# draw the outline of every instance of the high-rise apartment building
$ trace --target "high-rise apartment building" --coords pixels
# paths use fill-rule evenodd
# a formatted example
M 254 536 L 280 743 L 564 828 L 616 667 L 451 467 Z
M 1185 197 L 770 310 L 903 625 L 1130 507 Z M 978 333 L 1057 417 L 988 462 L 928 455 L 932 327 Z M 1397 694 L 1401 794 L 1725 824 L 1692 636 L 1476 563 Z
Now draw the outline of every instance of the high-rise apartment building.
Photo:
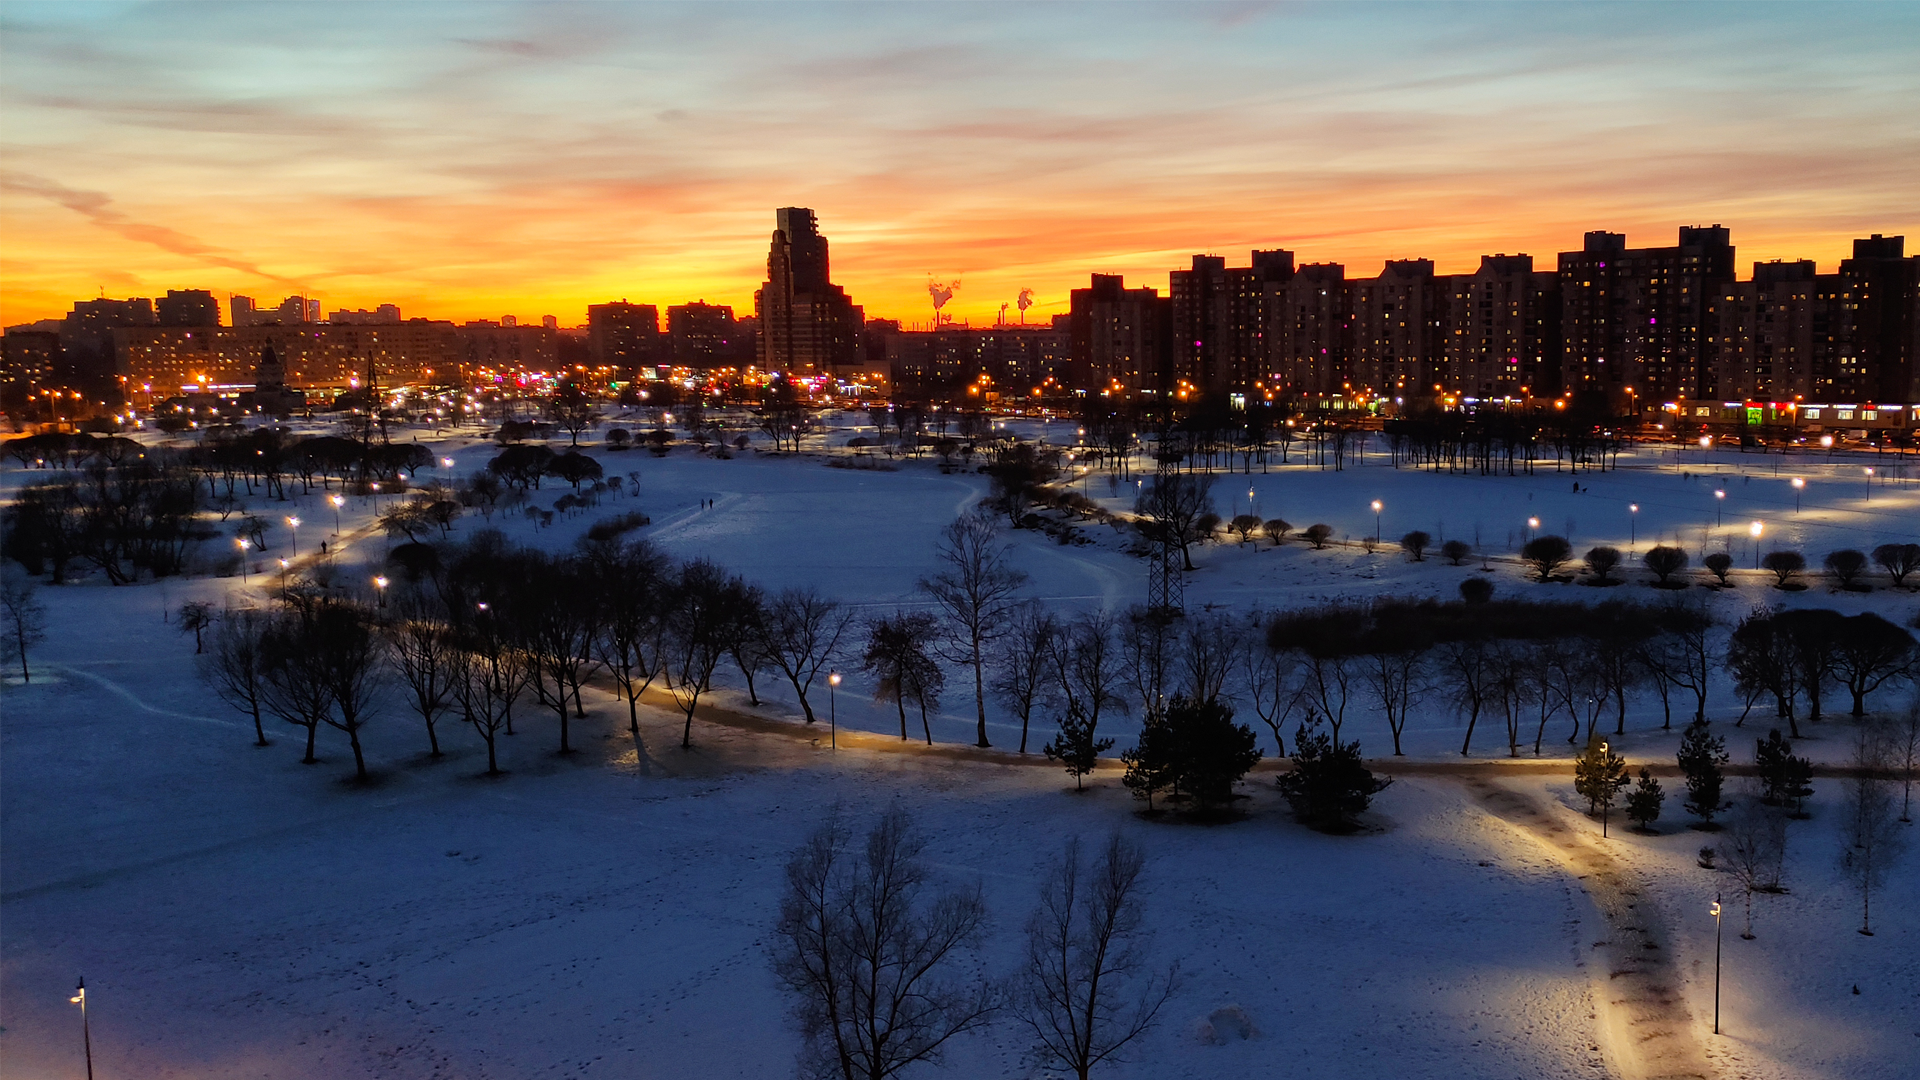
M 1444 291 L 1436 280 L 1431 259 L 1389 260 L 1378 277 L 1348 282 L 1352 306 L 1350 378 L 1357 385 L 1389 398 L 1428 397 L 1436 388 L 1442 350 L 1441 316 L 1445 310 Z
M 1069 341 L 1073 385 L 1104 396 L 1168 395 L 1176 393 L 1172 368 L 1171 303 L 1151 288 L 1126 289 L 1122 275 L 1093 274 L 1089 288 L 1070 291 Z
M 1477 272 L 1436 278 L 1446 304 L 1440 318 L 1440 367 L 1431 380 L 1446 392 L 1481 400 L 1513 398 L 1523 400 L 1535 393 L 1553 393 L 1559 385 L 1560 307 L 1557 275 L 1551 271 L 1536 271 L 1530 254 L 1483 256 Z
M 401 312 L 397 305 L 389 304 L 382 304 L 373 309 L 338 309 L 328 315 L 327 321 L 334 324 L 347 325 L 382 325 L 401 323 Z
M 169 290 L 165 296 L 154 302 L 159 325 L 174 327 L 212 327 L 220 325 L 219 304 L 211 292 L 204 290 Z
M 776 228 L 771 239 L 767 278 L 755 296 L 755 310 L 760 326 L 762 368 L 804 376 L 829 373 L 858 365 L 864 315 L 843 290 L 831 281 L 828 242 L 819 232 L 812 209 L 789 207 L 776 210 Z
M 1302 265 L 1286 283 L 1277 287 L 1268 305 L 1268 337 L 1274 385 L 1269 388 L 1281 393 L 1324 399 L 1353 392 L 1350 365 L 1352 309 L 1349 283 L 1345 277 L 1343 264 L 1321 263 Z
M 752 361 L 752 353 L 742 353 L 740 346 L 746 339 L 741 335 L 731 306 L 696 302 L 668 307 L 667 320 L 672 361 L 676 364 L 702 368 Z
M 1195 393 L 1217 396 L 1249 390 L 1266 379 L 1270 353 L 1267 341 L 1267 310 L 1278 289 L 1294 276 L 1293 252 L 1282 250 L 1254 250 L 1249 268 L 1228 268 L 1220 256 L 1194 255 L 1190 269 L 1171 271 L 1169 292 L 1176 387 Z
M 1708 302 L 1734 281 L 1734 251 L 1727 228 L 1718 226 L 1681 228 L 1675 247 L 1628 249 L 1623 234 L 1600 231 L 1587 233 L 1582 251 L 1560 253 L 1559 265 L 1564 343 L 1564 390 L 1598 397 L 1616 405 L 1680 397 L 1705 399 L 1722 393 L 1715 382 L 1723 367 L 1715 355 L 1708 317 Z
M 1840 380 L 1852 391 L 1845 396 L 1861 401 L 1920 402 L 1920 289 L 1920 255 L 1904 255 L 1904 236 L 1874 236 L 1854 240 L 1852 257 L 1841 262 L 1839 274 L 1851 294 L 1857 348 L 1851 366 L 1842 370 Z
M 660 353 L 660 336 L 658 310 L 655 305 L 630 303 L 623 299 L 619 302 L 588 306 L 588 349 L 591 364 L 597 368 L 607 368 L 630 375 L 638 368 L 658 363 Z

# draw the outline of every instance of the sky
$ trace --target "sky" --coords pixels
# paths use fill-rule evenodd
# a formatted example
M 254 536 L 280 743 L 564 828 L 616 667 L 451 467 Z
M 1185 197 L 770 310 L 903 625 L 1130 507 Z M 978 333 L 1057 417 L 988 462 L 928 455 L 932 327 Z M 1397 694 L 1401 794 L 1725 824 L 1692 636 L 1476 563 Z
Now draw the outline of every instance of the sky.
M 750 313 L 778 206 L 811 206 L 832 246 L 834 276 L 872 316 L 930 322 L 929 281 L 961 282 L 946 312 L 981 325 L 1030 287 L 1036 320 L 1066 311 L 1069 291 L 1098 271 L 1159 288 L 1197 252 L 1245 265 L 1248 249 L 1278 247 L 1370 277 L 1386 258 L 1434 258 L 1440 273 L 1472 271 L 1483 253 L 1531 252 L 1543 268 L 1592 228 L 1625 232 L 1634 246 L 1671 244 L 1679 225 L 1727 224 L 1742 261 L 1812 257 L 1829 271 L 1858 235 L 1904 234 L 1920 249 L 1920 5 L 913 4 L 909 5 L 65 4 L 0 6 L 0 323 L 58 317 L 77 299 L 203 288 L 273 301 L 299 291 L 333 308 L 398 303 L 407 316 L 584 320 L 586 304 L 624 298 L 664 306 L 700 298 Z

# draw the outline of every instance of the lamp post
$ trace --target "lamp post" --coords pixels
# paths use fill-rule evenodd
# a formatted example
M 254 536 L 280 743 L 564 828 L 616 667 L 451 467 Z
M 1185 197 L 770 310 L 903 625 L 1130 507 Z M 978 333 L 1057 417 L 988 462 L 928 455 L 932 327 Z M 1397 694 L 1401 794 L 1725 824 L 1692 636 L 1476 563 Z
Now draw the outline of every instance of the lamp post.
M 247 582 L 248 578 L 248 570 L 246 553 L 249 547 L 249 541 L 245 538 L 236 538 L 236 545 L 239 550 L 242 563 L 243 579 L 243 584 Z
M 1613 793 L 1611 789 L 1607 792 L 1608 798 L 1602 803 L 1603 815 L 1603 840 L 1608 834 L 1608 824 Z M 1609 755 L 1609 743 L 1603 740 L 1598 747 L 1601 757 L 1601 763 L 1604 768 Z
M 1805 479 L 1796 477 L 1792 479 L 1791 483 L 1794 490 L 1796 499 L 1795 510 L 1796 515 L 1800 512 L 1802 492 L 1805 486 Z
M 290 566 L 288 558 L 281 558 L 278 560 L 280 571 L 281 584 L 283 592 L 286 590 L 287 575 Z
M 830 748 L 837 750 L 837 704 L 835 692 L 843 677 L 836 671 L 831 671 L 828 677 L 830 693 Z
M 1720 1035 L 1720 994 L 1722 943 L 1722 905 L 1720 899 L 1717 895 L 1710 909 L 1710 914 L 1714 917 L 1716 925 L 1716 952 L 1714 1014 L 1713 1034 Z
M 1373 500 L 1371 506 L 1376 515 L 1376 544 L 1380 543 L 1381 535 L 1381 514 L 1383 505 L 1380 500 Z
M 1724 489 L 1716 489 L 1715 493 L 1716 501 L 1716 527 L 1720 527 L 1723 523 L 1723 510 L 1726 493 Z
M 329 497 L 334 510 L 336 521 L 335 537 L 339 535 L 341 530 L 340 525 L 340 510 L 345 501 L 345 497 L 341 495 L 336 494 Z
M 79 1004 L 83 1023 L 83 1042 L 88 1080 L 92 1080 L 93 1074 L 91 1060 L 90 1037 L 90 1025 L 87 1012 L 86 995 L 84 984 L 84 977 L 79 977 L 75 993 L 70 999 L 70 1003 Z
M 1633 547 L 1637 544 L 1637 514 L 1639 507 L 1637 503 L 1629 503 L 1630 517 L 1630 555 Z
M 1866 479 L 1866 502 L 1870 503 L 1871 499 L 1871 490 L 1874 471 L 1873 467 L 1865 467 L 1864 472 Z
M 1250 482 L 1248 493 L 1248 501 L 1249 499 L 1248 511 L 1249 515 L 1254 515 L 1256 512 L 1254 508 L 1255 489 Z
M 455 462 L 453 458 L 449 457 L 443 457 L 441 460 L 443 466 L 450 470 L 454 467 Z
M 373 578 L 373 583 L 376 587 L 378 598 L 378 606 L 384 609 L 385 603 L 385 590 L 389 583 L 389 579 L 384 576 L 377 576 Z
M 1760 569 L 1760 557 L 1758 551 L 1758 545 L 1763 533 L 1764 527 L 1761 521 L 1753 521 L 1749 527 L 1749 533 L 1752 539 L 1754 552 L 1756 570 Z
M 1540 520 L 1536 517 L 1529 517 L 1526 522 L 1526 529 L 1523 539 L 1523 547 L 1526 542 L 1530 542 L 1532 531 L 1538 529 L 1540 525 Z
M 290 531 L 290 556 L 297 557 L 297 529 L 301 522 L 297 516 L 289 516 L 285 519 Z

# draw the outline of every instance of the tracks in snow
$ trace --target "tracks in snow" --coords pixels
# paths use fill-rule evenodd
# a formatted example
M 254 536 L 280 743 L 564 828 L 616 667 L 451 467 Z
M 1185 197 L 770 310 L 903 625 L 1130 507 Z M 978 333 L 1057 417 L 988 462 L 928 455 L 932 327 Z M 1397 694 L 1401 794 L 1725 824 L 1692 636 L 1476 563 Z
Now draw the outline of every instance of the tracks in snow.
M 1667 929 L 1637 874 L 1597 839 L 1560 819 L 1561 815 L 1531 798 L 1484 777 L 1468 777 L 1464 783 L 1479 807 L 1531 836 L 1580 882 L 1599 915 L 1605 938 L 1585 944 L 1592 972 L 1598 1032 L 1612 1071 L 1630 1080 L 1710 1080 L 1714 1077 L 1683 996 Z

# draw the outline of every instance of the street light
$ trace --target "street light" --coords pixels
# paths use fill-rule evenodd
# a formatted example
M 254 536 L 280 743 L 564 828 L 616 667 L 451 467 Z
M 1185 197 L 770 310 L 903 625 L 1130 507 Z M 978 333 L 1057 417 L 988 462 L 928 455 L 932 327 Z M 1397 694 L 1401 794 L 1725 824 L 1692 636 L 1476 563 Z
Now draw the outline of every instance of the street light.
M 1380 543 L 1381 535 L 1381 521 L 1382 503 L 1379 499 L 1371 502 L 1371 507 L 1376 514 L 1376 544 Z
M 1864 471 L 1866 479 L 1866 501 L 1870 503 L 1872 480 L 1875 470 L 1871 467 L 1866 467 Z
M 290 556 L 297 556 L 297 529 L 301 522 L 297 516 L 289 516 L 285 519 L 290 531 Z
M 1755 566 L 1756 570 L 1760 569 L 1758 545 L 1763 532 L 1763 522 L 1755 520 L 1749 525 L 1749 533 L 1752 539 L 1755 557 Z
M 1713 1034 L 1720 1035 L 1720 996 L 1722 941 L 1722 905 L 1720 899 L 1717 895 L 1710 909 L 1710 914 L 1714 917 L 1716 925 L 1716 953 L 1714 1023 Z
M 836 671 L 831 671 L 828 678 L 830 693 L 830 748 L 837 750 L 837 704 L 835 692 L 843 677 Z
M 1791 480 L 1792 487 L 1794 488 L 1796 499 L 1795 513 L 1798 514 L 1800 510 L 1801 495 L 1805 485 L 1805 479 L 1796 477 Z
M 246 558 L 246 553 L 249 547 L 249 541 L 245 538 L 236 538 L 236 544 L 239 550 L 242 563 L 243 577 L 243 585 L 248 579 L 248 570 Z
M 1726 497 L 1726 493 L 1724 489 L 1716 489 L 1715 493 L 1716 501 L 1716 528 L 1724 523 L 1722 517 L 1723 513 L 1724 500 Z
M 453 468 L 455 463 L 453 458 L 449 457 L 443 457 L 441 461 L 444 467 L 451 469 Z
M 330 497 L 330 501 L 334 509 L 336 520 L 336 526 L 335 534 L 336 538 L 340 533 L 340 519 L 339 515 L 340 509 L 345 501 L 344 496 L 336 494 Z
M 289 569 L 289 560 L 281 557 L 278 561 L 281 572 L 281 581 L 283 592 L 286 586 L 287 573 Z
M 83 1023 L 83 1042 L 88 1080 L 92 1080 L 93 1074 L 91 1060 L 90 1037 L 90 1025 L 87 1012 L 84 977 L 79 977 L 77 984 L 75 994 L 69 999 L 71 1003 L 79 1004 Z
M 1608 798 L 1602 803 L 1603 813 L 1603 838 L 1607 838 L 1608 822 L 1613 792 L 1609 789 Z M 1609 756 L 1609 743 L 1603 740 L 1598 747 L 1601 758 L 1601 766 L 1606 768 L 1606 763 Z
M 1637 503 L 1629 503 L 1630 517 L 1630 551 L 1637 542 L 1637 514 L 1639 507 Z
M 389 579 L 384 576 L 377 576 L 373 578 L 373 583 L 376 587 L 379 599 L 378 606 L 384 608 L 385 604 L 385 590 L 389 583 Z

